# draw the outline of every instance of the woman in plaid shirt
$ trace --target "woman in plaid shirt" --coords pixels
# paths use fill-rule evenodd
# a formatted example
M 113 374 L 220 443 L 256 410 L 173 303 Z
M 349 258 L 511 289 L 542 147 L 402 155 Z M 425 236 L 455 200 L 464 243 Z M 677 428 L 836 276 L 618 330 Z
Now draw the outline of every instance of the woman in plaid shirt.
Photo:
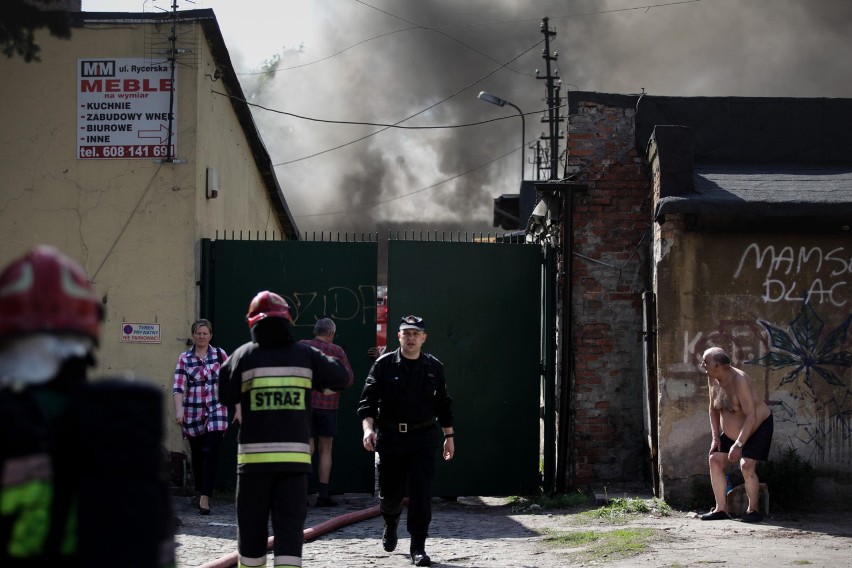
M 199 512 L 203 515 L 211 514 L 209 500 L 213 490 L 219 448 L 227 427 L 227 408 L 219 402 L 218 388 L 220 366 L 228 358 L 224 350 L 210 345 L 213 327 L 207 319 L 199 319 L 192 324 L 191 331 L 194 344 L 190 349 L 180 355 L 175 369 L 173 391 L 177 424 L 182 427 L 183 437 L 189 440 L 193 477 L 196 492 L 200 493 Z

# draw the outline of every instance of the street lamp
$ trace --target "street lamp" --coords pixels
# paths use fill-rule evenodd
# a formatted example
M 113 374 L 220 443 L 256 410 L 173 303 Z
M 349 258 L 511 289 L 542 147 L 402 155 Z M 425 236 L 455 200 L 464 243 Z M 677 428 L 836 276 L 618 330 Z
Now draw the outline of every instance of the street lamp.
M 522 122 L 522 135 L 521 158 L 522 163 L 521 174 L 521 182 L 524 182 L 525 158 L 525 120 L 523 111 L 518 106 L 507 100 L 503 99 L 485 91 L 481 91 L 478 95 L 478 98 L 494 105 L 501 106 L 509 105 L 517 110 Z

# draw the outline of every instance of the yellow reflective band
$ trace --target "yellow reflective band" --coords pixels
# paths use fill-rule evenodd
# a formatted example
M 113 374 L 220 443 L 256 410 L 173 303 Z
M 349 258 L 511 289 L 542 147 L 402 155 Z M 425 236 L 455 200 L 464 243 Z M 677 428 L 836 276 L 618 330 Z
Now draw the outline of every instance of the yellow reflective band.
M 312 381 L 310 378 L 290 376 L 291 377 L 270 377 L 256 378 L 243 382 L 241 386 L 242 393 L 251 389 L 256 388 L 285 387 L 297 387 L 307 389 L 311 389 L 312 385 Z
M 237 458 L 238 464 L 267 463 L 296 463 L 311 464 L 311 457 L 309 453 L 293 452 L 271 452 L 268 453 L 239 454 Z

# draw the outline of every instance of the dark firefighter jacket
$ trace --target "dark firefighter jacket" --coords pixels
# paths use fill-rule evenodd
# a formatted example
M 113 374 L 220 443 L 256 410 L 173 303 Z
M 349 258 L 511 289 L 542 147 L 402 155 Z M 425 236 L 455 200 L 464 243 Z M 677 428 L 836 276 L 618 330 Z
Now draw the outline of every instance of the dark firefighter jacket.
M 311 388 L 342 390 L 350 383 L 347 369 L 335 359 L 306 344 L 291 341 L 284 344 L 263 346 L 253 342 L 245 344 L 238 348 L 223 365 L 220 374 L 220 400 L 227 405 L 241 404 L 242 410 L 237 459 L 238 473 L 280 471 L 311 472 L 311 458 L 309 446 L 310 432 Z
M 359 418 L 373 417 L 377 435 L 376 450 L 381 453 L 399 454 L 441 444 L 441 437 L 436 434 L 435 416 L 441 427 L 447 428 L 453 426 L 452 400 L 448 392 L 442 363 L 432 355 L 423 352 L 417 361 L 403 360 L 399 349 L 383 355 L 375 361 L 366 380 L 357 411 Z
M 109 377 L 87 384 L 79 374 L 60 375 L 56 380 L 18 392 L 0 388 L 0 509 L 0 566 L 7 568 L 18 566 L 67 566 L 144 568 L 174 566 L 174 530 L 169 481 L 162 452 L 162 394 L 156 386 Z M 136 497 L 131 502 L 113 496 L 127 494 L 129 487 Z

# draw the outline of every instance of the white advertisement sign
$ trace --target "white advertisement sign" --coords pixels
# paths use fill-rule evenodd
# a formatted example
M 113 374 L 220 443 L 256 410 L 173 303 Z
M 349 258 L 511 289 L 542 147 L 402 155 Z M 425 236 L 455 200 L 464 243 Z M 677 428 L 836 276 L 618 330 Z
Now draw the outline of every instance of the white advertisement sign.
M 77 159 L 159 159 L 175 156 L 177 123 L 176 116 L 172 117 L 171 153 L 169 150 L 169 130 L 170 106 L 173 93 L 176 107 L 176 78 L 173 83 L 168 62 L 157 63 L 143 58 L 119 58 L 115 59 L 79 59 L 77 73 L 78 132 Z

